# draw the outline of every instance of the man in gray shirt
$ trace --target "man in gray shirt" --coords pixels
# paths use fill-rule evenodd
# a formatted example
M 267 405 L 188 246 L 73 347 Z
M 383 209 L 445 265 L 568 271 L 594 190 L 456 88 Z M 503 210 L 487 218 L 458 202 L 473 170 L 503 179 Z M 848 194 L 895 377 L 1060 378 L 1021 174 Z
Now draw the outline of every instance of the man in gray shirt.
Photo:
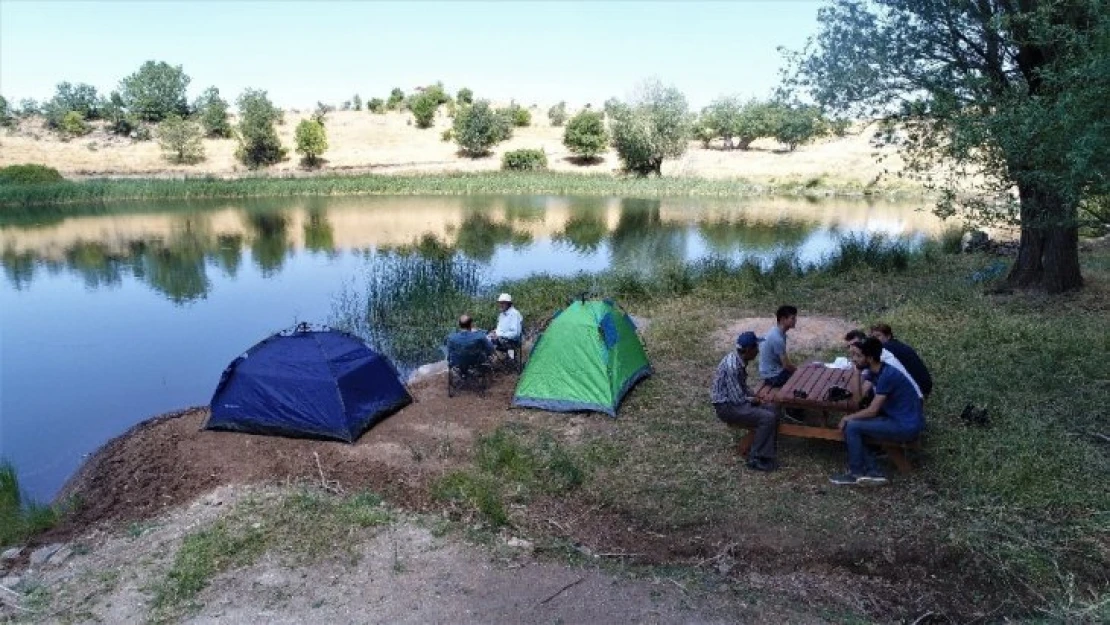
M 718 366 L 711 390 L 711 399 L 718 418 L 725 423 L 754 429 L 755 439 L 749 454 L 748 468 L 760 471 L 773 471 L 776 467 L 775 456 L 776 452 L 777 420 L 773 407 L 761 405 L 748 386 L 746 365 L 759 355 L 759 340 L 753 332 L 745 331 L 738 336 L 735 350 L 726 355 Z
M 785 305 L 778 308 L 776 312 L 776 324 L 767 334 L 764 338 L 764 344 L 760 351 L 759 369 L 760 377 L 767 383 L 774 387 L 781 387 L 797 369 L 786 353 L 787 331 L 795 327 L 798 310 L 795 306 Z

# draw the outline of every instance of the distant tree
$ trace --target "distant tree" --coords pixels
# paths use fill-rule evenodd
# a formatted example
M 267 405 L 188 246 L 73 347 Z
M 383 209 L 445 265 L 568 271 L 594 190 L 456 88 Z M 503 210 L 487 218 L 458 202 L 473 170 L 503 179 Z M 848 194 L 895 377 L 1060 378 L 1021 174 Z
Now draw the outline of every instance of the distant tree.
M 702 142 L 704 149 L 710 148 L 712 140 L 717 138 L 718 134 L 712 125 L 710 121 L 706 119 L 707 115 L 703 112 L 702 114 L 698 115 L 692 123 L 691 136 L 696 139 Z
M 201 140 L 204 134 L 200 125 L 192 121 L 171 115 L 159 124 L 155 133 L 159 144 L 170 162 L 182 164 L 192 164 L 204 160 L 205 156 L 204 148 Z
M 512 101 L 507 108 L 501 110 L 502 114 L 505 115 L 511 125 L 515 127 L 528 127 L 531 123 L 531 114 L 529 110 Z
M 171 115 L 185 116 L 189 114 L 186 92 L 190 79 L 184 72 L 182 66 L 172 66 L 164 62 L 147 61 L 133 74 L 123 79 L 120 84 L 120 92 L 127 109 L 143 121 L 157 122 Z
M 100 106 L 102 118 L 108 122 L 107 129 L 113 134 L 126 137 L 132 135 L 139 126 L 139 121 L 132 115 L 126 111 L 121 95 L 118 91 L 114 91 L 106 98 L 102 99 Z
M 565 129 L 563 143 L 572 153 L 587 161 L 594 160 L 601 154 L 607 151 L 609 142 L 609 135 L 606 129 L 602 113 L 584 110 L 571 118 Z
M 435 116 L 439 106 L 437 95 L 426 91 L 412 98 L 409 105 L 417 127 L 423 129 L 431 128 L 434 124 Z
M 399 110 L 405 99 L 405 93 L 399 88 L 393 88 L 387 101 L 386 105 L 389 110 Z
M 464 87 L 457 91 L 456 100 L 459 105 L 469 105 L 473 103 L 474 94 L 471 89 Z
M 777 104 L 752 100 L 743 105 L 733 130 L 736 140 L 735 147 L 746 151 L 756 139 L 775 136 L 780 119 Z
M 711 131 L 714 138 L 719 137 L 723 140 L 724 148 L 730 150 L 733 146 L 733 140 L 743 106 L 739 98 L 732 96 L 725 96 L 715 100 L 703 110 L 700 117 L 698 129 L 706 129 Z M 705 134 L 697 137 L 705 142 Z
M 20 100 L 18 112 L 18 116 L 23 118 L 40 114 L 41 110 L 41 106 L 36 100 L 29 98 L 25 98 Z
M 352 108 L 357 111 L 362 110 L 363 103 L 361 97 L 356 93 L 351 100 Z
M 295 130 L 295 140 L 296 152 L 303 155 L 305 164 L 309 166 L 316 166 L 319 162 L 319 157 L 327 150 L 328 146 L 325 127 L 320 123 L 311 119 L 305 119 L 300 122 Z
M 788 150 L 793 151 L 800 145 L 826 134 L 827 126 L 820 109 L 812 106 L 791 105 L 779 105 L 774 108 L 773 122 L 774 126 L 773 135 L 776 140 L 787 146 Z
M 627 171 L 640 175 L 660 174 L 663 161 L 668 158 L 677 158 L 685 152 L 690 134 L 691 120 L 685 96 L 674 87 L 667 87 L 655 81 L 644 83 L 628 105 L 621 104 L 613 107 L 611 129 L 613 144 Z
M 553 127 L 560 127 L 565 124 L 568 116 L 567 111 L 566 102 L 560 102 L 549 109 L 547 114 L 550 122 Z
M 83 115 L 77 111 L 69 111 L 63 115 L 62 119 L 58 127 L 63 134 L 71 136 L 79 136 L 87 134 L 91 129 L 85 121 Z
M 227 138 L 232 136 L 232 130 L 229 120 L 229 103 L 221 98 L 219 90 L 213 86 L 207 89 L 194 104 L 197 115 L 207 137 L 216 138 Z
M 283 116 L 282 112 L 273 105 L 264 90 L 246 89 L 237 101 L 240 113 L 239 133 L 240 137 L 240 145 L 236 154 L 237 158 L 249 167 L 254 168 L 275 164 L 285 158 L 286 150 L 282 146 L 274 126 Z
M 803 90 L 820 105 L 857 118 L 881 117 L 890 122 L 877 140 L 899 146 L 908 173 L 940 192 L 936 212 L 945 217 L 962 211 L 977 221 L 1007 221 L 1020 224 L 1020 248 L 1006 281 L 1011 288 L 1038 288 L 1054 294 L 1083 286 L 1078 249 L 1079 207 L 1089 199 L 1110 194 L 1110 143 L 1107 139 L 1106 104 L 1110 97 L 1110 13 L 1104 0 L 1009 1 L 835 0 L 818 11 L 818 32 L 802 52 L 791 55 L 787 86 Z M 961 183 L 976 176 L 989 186 L 987 197 L 962 193 Z M 939 164 L 953 174 L 935 177 Z
M 615 116 L 628 108 L 627 105 L 616 98 L 610 98 L 603 103 L 603 111 L 606 116 L 611 119 Z
M 15 119 L 12 113 L 8 100 L 1 95 L 0 96 L 0 126 L 8 127 L 14 124 Z
M 480 100 L 469 106 L 463 106 L 457 110 L 452 129 L 455 141 L 466 155 L 474 157 L 487 155 L 493 146 L 512 137 L 512 125 L 506 117 L 493 109 L 488 101 Z
M 311 116 L 311 119 L 323 126 L 326 122 L 326 115 L 336 109 L 332 106 L 318 101 L 315 110 Z
M 367 103 L 367 110 L 372 113 L 376 114 L 380 114 L 385 112 L 386 108 L 385 103 L 381 98 L 371 98 Z
M 442 82 L 438 82 L 433 85 L 426 87 L 423 93 L 433 99 L 437 105 L 447 104 L 453 101 L 450 95 L 446 92 Z
M 68 82 L 61 82 L 56 87 L 56 93 L 50 104 L 64 114 L 71 111 L 75 111 L 81 114 L 82 118 L 86 120 L 94 120 L 99 118 L 99 100 L 96 89 L 92 85 L 81 83 L 75 85 Z

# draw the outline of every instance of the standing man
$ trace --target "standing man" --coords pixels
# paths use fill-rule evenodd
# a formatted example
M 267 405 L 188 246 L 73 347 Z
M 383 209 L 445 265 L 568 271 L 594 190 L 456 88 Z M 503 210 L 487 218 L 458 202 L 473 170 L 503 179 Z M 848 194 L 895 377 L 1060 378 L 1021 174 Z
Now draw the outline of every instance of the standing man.
M 874 380 L 875 397 L 867 408 L 841 418 L 839 428 L 843 431 L 848 450 L 848 473 L 831 476 L 830 482 L 840 485 L 859 485 L 886 484 L 888 480 L 877 467 L 874 452 L 865 446 L 864 437 L 879 441 L 907 442 L 916 439 L 925 427 L 922 404 L 909 378 L 893 367 L 882 362 L 883 344 L 873 336 L 850 346 L 850 353 L 853 363 L 858 369 L 870 371 Z
M 510 294 L 502 292 L 498 298 L 498 306 L 500 310 L 496 327 L 489 335 L 490 340 L 498 351 L 508 352 L 514 349 L 519 349 L 521 344 L 523 319 L 521 313 L 514 307 Z
M 895 338 L 891 326 L 884 324 L 876 324 L 871 327 L 871 335 L 882 343 L 884 348 L 892 354 L 904 365 L 905 369 L 912 378 L 921 392 L 923 399 L 927 399 L 933 389 L 933 380 L 927 367 L 915 350 L 910 346 Z
M 749 454 L 748 468 L 760 471 L 773 471 L 776 467 L 777 420 L 773 409 L 761 405 L 748 386 L 746 365 L 759 355 L 759 340 L 752 331 L 745 331 L 738 336 L 735 349 L 725 356 L 718 366 L 711 390 L 711 399 L 718 418 L 727 424 L 743 426 L 755 430 L 755 439 Z
M 764 336 L 764 344 L 759 354 L 759 369 L 760 377 L 767 383 L 773 387 L 782 387 L 797 368 L 787 355 L 786 343 L 787 339 L 787 332 L 795 327 L 798 311 L 795 306 L 785 305 L 778 308 L 776 312 L 776 325 Z

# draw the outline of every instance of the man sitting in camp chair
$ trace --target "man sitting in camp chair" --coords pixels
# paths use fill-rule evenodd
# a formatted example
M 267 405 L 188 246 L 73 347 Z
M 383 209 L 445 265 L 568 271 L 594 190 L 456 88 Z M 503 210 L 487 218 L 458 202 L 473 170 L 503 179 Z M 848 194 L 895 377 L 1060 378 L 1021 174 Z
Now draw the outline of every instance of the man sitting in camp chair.
M 473 319 L 468 315 L 464 314 L 459 318 L 458 329 L 447 337 L 446 345 L 448 364 L 448 382 L 449 392 L 453 391 L 457 379 L 473 378 L 480 375 L 489 369 L 490 359 L 494 351 L 493 345 L 484 332 L 473 328 Z
M 496 328 L 487 336 L 497 352 L 503 353 L 520 368 L 523 333 L 523 323 L 522 314 L 514 307 L 510 293 L 501 293 L 498 299 L 499 314 Z

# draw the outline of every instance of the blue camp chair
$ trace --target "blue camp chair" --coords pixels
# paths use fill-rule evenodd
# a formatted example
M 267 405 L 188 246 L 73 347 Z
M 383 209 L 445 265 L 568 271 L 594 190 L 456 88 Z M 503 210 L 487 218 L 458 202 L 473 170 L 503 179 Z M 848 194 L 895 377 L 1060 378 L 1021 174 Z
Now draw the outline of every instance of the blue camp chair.
M 461 338 L 456 334 L 449 338 L 445 347 L 448 363 L 448 396 L 453 397 L 457 392 L 466 388 L 474 389 L 483 394 L 488 387 L 493 367 L 490 359 L 493 349 L 483 333 L 474 332 L 472 337 Z

